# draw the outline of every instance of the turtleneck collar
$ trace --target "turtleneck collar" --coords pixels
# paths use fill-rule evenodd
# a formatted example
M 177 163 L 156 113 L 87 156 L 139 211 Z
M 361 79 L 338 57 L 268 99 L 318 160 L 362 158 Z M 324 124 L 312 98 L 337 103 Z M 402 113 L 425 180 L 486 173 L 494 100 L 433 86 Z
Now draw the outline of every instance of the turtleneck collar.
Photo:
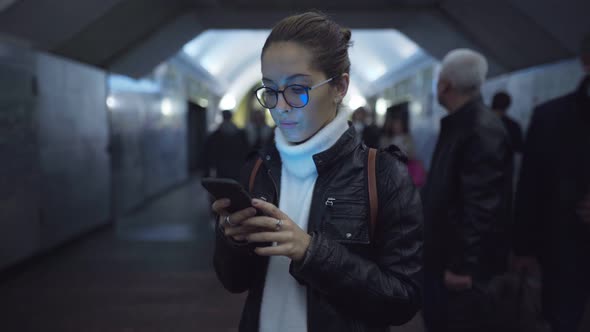
M 344 110 L 340 110 L 334 119 L 312 137 L 305 142 L 300 144 L 293 144 L 288 142 L 278 127 L 275 130 L 275 143 L 276 147 L 279 152 L 284 169 L 294 176 L 300 178 L 305 178 L 313 174 L 317 174 L 317 171 L 313 156 L 326 150 L 333 146 L 348 129 L 348 114 Z

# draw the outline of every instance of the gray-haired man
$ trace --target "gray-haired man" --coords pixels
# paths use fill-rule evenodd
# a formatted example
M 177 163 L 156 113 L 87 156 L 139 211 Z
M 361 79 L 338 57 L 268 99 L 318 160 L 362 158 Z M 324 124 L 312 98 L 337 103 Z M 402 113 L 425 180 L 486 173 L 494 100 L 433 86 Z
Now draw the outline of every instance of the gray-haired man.
M 512 152 L 508 135 L 500 119 L 485 107 L 479 92 L 487 74 L 487 61 L 479 53 L 466 49 L 451 51 L 443 60 L 437 87 L 438 102 L 450 113 L 441 122 L 441 128 L 427 183 L 423 193 L 425 225 L 424 256 L 425 285 L 424 318 L 429 332 L 448 331 L 487 331 L 491 324 L 490 305 L 485 289 L 488 282 L 495 276 L 505 271 L 505 264 L 509 248 L 507 244 L 507 229 L 510 216 L 512 184 Z

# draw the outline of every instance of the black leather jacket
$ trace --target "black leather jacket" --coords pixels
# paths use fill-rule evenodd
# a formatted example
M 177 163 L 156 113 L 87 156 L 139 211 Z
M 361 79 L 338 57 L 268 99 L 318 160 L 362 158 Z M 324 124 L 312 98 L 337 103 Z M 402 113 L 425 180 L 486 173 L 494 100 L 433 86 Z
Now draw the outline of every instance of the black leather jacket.
M 512 164 L 513 154 L 508 135 L 500 119 L 483 105 L 481 98 L 476 98 L 441 121 L 441 130 L 433 158 L 427 182 L 422 194 L 425 221 L 424 264 L 428 273 L 439 273 L 447 269 L 457 274 L 468 275 L 483 280 L 488 279 L 504 270 L 509 247 L 508 227 L 510 222 L 512 193 Z
M 387 325 L 400 325 L 410 320 L 421 307 L 420 285 L 422 238 L 422 214 L 419 196 L 408 174 L 401 152 L 395 147 L 378 152 L 376 171 L 379 202 L 378 220 L 373 241 L 369 237 L 369 211 L 366 169 L 368 148 L 362 144 L 351 127 L 332 148 L 313 156 L 318 174 L 310 209 L 308 232 L 314 236 L 304 262 L 290 265 L 290 274 L 307 288 L 308 332 L 343 331 L 387 331 Z M 268 262 L 268 258 L 255 255 L 251 247 L 234 245 L 218 230 L 214 258 L 215 271 L 225 288 L 234 293 L 249 292 L 240 323 L 240 332 L 258 332 L 259 316 Z M 263 198 L 278 206 L 280 189 L 281 159 L 274 145 L 260 154 L 264 162 L 257 175 L 252 196 Z M 243 169 L 242 183 L 245 187 L 257 156 L 252 156 Z M 333 205 L 326 204 L 327 198 L 334 198 Z

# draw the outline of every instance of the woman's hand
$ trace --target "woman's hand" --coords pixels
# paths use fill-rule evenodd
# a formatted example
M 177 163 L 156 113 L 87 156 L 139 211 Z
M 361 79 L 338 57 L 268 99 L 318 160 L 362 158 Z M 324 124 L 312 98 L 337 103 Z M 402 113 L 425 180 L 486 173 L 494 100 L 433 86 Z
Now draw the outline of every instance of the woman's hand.
M 216 200 L 212 205 L 213 211 L 219 215 L 219 222 L 223 230 L 226 237 L 230 237 L 235 241 L 241 242 L 246 240 L 246 236 L 251 233 L 259 231 L 261 230 L 251 227 L 242 225 L 243 221 L 256 215 L 256 209 L 252 207 L 230 214 L 226 209 L 232 205 L 229 199 L 222 199 L 220 200 Z
M 264 247 L 259 247 L 255 249 L 256 254 L 263 256 L 286 256 L 296 262 L 303 260 L 311 241 L 311 237 L 307 232 L 303 230 L 284 213 L 272 204 L 257 199 L 253 199 L 252 203 L 254 207 L 262 212 L 266 216 L 251 217 L 245 220 L 241 223 L 243 227 L 248 227 L 252 229 L 258 229 L 258 232 L 251 232 L 246 236 L 246 240 L 250 242 L 277 242 L 276 246 Z M 239 230 L 235 229 L 228 229 L 226 234 L 232 235 Z
M 473 285 L 472 277 L 468 275 L 458 275 L 454 273 L 449 270 L 445 270 L 444 279 L 444 283 L 448 290 L 459 291 L 471 289 Z

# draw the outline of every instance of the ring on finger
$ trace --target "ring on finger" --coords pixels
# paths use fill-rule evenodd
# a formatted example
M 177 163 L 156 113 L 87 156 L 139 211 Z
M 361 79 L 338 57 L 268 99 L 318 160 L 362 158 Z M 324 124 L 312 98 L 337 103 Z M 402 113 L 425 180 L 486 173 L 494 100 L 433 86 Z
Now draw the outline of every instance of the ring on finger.
M 283 220 L 279 219 L 276 219 L 276 225 L 275 223 L 276 231 L 280 231 L 283 225 Z
M 226 217 L 225 215 L 224 222 L 225 224 L 234 227 L 232 226 L 236 226 L 237 225 L 233 223 L 230 221 L 230 217 L 228 214 Z

